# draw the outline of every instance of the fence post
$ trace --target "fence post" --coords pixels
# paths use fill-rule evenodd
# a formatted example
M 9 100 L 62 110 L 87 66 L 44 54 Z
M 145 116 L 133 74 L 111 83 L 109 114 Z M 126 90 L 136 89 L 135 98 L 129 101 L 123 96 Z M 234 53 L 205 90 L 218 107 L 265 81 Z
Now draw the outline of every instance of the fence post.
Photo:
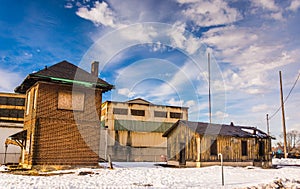
M 220 152 L 218 155 L 218 157 L 220 157 L 221 164 L 221 168 L 222 180 L 222 186 L 224 186 L 224 176 L 223 163 L 223 156 Z
M 5 149 L 4 160 L 4 164 L 6 164 L 6 158 L 7 152 L 8 144 L 5 144 Z

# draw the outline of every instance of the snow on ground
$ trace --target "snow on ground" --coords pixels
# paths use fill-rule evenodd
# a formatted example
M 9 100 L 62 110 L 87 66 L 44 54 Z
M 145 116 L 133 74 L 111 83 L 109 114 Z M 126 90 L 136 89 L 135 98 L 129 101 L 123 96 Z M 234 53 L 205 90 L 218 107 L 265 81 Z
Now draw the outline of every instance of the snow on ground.
M 221 166 L 216 166 L 197 168 L 169 168 L 157 166 L 153 163 L 115 163 L 114 169 L 112 170 L 106 168 L 98 169 L 84 168 L 71 170 L 67 170 L 68 174 L 64 174 L 52 176 L 29 176 L 15 175 L 4 172 L 0 173 L 0 188 L 44 188 L 113 188 L 244 188 L 254 186 L 261 188 L 265 188 L 267 183 L 269 187 L 276 186 L 274 183 L 279 181 L 289 188 L 300 188 L 300 166 L 283 166 L 286 165 L 300 165 L 300 160 L 286 159 L 279 160 L 275 158 L 274 163 L 281 166 L 277 169 L 263 169 L 255 167 L 250 167 L 246 168 L 240 167 L 232 167 L 228 166 L 224 167 L 225 187 L 221 186 Z M 5 167 L 1 166 L 0 170 L 5 170 Z

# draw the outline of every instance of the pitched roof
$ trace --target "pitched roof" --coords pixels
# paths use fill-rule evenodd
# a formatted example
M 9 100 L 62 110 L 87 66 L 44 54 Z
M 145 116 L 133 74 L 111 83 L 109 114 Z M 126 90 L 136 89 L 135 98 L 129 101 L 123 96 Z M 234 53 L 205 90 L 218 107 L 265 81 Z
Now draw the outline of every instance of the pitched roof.
M 140 98 L 135 98 L 137 99 L 134 99 L 122 102 L 120 101 L 106 101 L 103 103 L 116 103 L 131 104 L 138 104 L 143 105 L 154 106 L 169 107 L 175 108 L 188 109 L 188 107 L 178 106 L 168 105 L 164 105 L 154 104 L 144 99 Z
M 133 99 L 126 102 L 130 104 L 141 104 L 150 105 L 153 103 L 149 103 L 151 102 L 145 100 L 141 98 L 135 98 L 137 99 Z
M 15 89 L 15 92 L 22 93 L 26 93 L 26 89 L 27 90 L 38 81 L 45 81 L 57 83 L 74 84 L 82 85 L 88 87 L 92 87 L 99 88 L 103 89 L 103 92 L 110 91 L 113 87 L 113 85 L 111 85 L 105 81 L 80 68 L 64 60 L 64 61 L 60 62 L 49 67 L 45 67 L 44 69 L 34 73 L 28 75 L 22 83 L 22 84 Z
M 173 130 L 180 125 L 183 125 L 188 127 L 195 132 L 201 134 L 199 135 L 227 136 L 251 138 L 255 137 L 256 138 L 267 138 L 271 137 L 264 132 L 254 127 L 242 126 L 233 126 L 232 124 L 228 125 L 222 124 L 212 124 L 201 122 L 193 122 L 189 121 L 179 120 L 169 129 L 162 136 L 167 137 L 172 130 Z

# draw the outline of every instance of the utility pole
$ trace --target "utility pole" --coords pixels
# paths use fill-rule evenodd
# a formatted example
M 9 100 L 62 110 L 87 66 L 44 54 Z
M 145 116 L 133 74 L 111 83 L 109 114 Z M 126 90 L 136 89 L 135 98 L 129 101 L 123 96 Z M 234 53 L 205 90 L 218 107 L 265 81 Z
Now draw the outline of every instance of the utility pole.
M 284 139 L 284 157 L 287 158 L 287 145 L 286 132 L 285 117 L 284 105 L 283 96 L 282 82 L 282 78 L 281 71 L 279 71 L 280 83 L 280 92 L 281 102 L 282 118 L 283 133 Z
M 211 81 L 210 74 L 210 53 L 208 53 L 208 88 L 209 92 L 208 90 L 209 94 L 209 122 L 211 125 L 212 121 L 212 117 L 211 106 L 211 86 L 210 79 Z
M 267 126 L 267 134 L 270 135 L 269 122 L 269 116 L 270 115 L 266 114 Z

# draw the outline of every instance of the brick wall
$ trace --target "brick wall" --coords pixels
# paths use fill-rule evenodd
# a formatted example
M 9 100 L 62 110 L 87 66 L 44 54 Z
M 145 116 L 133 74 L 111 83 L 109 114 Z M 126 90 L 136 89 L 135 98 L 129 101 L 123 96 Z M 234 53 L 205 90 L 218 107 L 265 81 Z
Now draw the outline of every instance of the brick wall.
M 28 115 L 25 114 L 25 118 L 24 129 L 27 129 L 27 149 L 24 163 L 36 165 L 49 164 L 80 165 L 93 165 L 97 164 L 100 138 L 100 117 L 101 99 L 102 95 L 100 90 L 89 89 L 85 88 L 72 88 L 72 86 L 47 83 L 43 82 L 39 82 L 29 90 L 31 91 L 31 98 L 30 102 L 34 103 L 34 94 L 37 94 L 36 106 L 35 110 L 33 105 L 30 106 L 30 111 Z M 84 93 L 85 97 L 84 102 L 84 107 L 83 111 L 75 111 L 62 109 L 58 109 L 58 91 L 72 91 L 72 89 Z M 32 92 L 37 89 L 37 93 Z

